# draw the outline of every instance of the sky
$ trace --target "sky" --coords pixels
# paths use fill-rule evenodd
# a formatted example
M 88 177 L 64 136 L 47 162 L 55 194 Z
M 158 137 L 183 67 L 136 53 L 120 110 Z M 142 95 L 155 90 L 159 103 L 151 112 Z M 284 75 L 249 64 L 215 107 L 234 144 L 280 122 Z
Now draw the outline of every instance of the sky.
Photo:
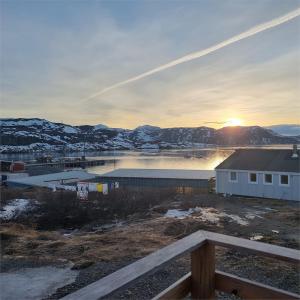
M 202 50 L 219 43 L 262 23 L 270 21 L 300 7 L 300 0 L 199 0 L 105 1 L 53 0 L 49 1 L 11 0 L 1 0 L 0 37 L 0 88 L 1 104 L 0 117 L 36 117 L 75 125 L 86 124 L 105 124 L 112 127 L 134 128 L 145 123 L 161 127 L 198 126 L 221 127 L 232 119 L 243 125 L 300 124 L 300 17 L 242 40 L 199 58 L 186 62 L 100 94 L 105 89 L 193 52 Z

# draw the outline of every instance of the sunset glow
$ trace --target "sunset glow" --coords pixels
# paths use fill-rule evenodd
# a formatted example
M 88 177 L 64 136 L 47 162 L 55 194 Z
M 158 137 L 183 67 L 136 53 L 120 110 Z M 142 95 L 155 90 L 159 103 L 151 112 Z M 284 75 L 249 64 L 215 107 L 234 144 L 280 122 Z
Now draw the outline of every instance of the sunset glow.
M 228 119 L 225 124 L 225 126 L 242 126 L 242 122 L 243 124 L 242 120 L 235 118 L 230 118 L 232 119 Z

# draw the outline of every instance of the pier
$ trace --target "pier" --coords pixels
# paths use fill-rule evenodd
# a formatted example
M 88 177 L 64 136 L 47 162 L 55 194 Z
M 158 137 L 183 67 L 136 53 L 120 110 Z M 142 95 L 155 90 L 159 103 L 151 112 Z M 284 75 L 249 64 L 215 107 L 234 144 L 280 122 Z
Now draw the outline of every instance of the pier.
M 116 161 L 113 159 L 75 159 L 73 160 L 63 160 L 51 162 L 32 162 L 26 163 L 25 167 L 28 171 L 28 169 L 39 168 L 43 167 L 46 168 L 56 168 L 60 169 L 71 168 L 83 168 L 103 165 L 106 163 L 112 163 Z

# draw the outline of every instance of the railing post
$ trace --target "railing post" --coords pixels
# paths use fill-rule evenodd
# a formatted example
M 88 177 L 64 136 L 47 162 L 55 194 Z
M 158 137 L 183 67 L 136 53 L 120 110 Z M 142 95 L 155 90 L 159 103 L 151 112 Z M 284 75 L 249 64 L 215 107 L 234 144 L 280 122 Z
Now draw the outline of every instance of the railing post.
M 211 244 L 207 243 L 202 246 L 191 253 L 191 295 L 192 299 L 214 299 L 215 295 L 215 247 Z

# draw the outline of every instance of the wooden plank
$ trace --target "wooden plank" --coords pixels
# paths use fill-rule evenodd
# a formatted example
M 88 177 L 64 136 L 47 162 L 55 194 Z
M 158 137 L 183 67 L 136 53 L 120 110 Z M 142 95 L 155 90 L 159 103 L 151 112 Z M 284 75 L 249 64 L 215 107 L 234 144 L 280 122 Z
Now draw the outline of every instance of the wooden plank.
M 294 263 L 300 263 L 300 251 L 298 250 L 282 247 L 265 243 L 239 238 L 221 234 L 210 232 L 204 231 L 204 233 L 207 238 L 208 242 L 215 245 L 222 246 L 229 248 L 232 248 L 240 250 L 245 250 L 252 253 L 257 255 L 261 255 L 278 259 Z
M 208 243 L 195 250 L 191 254 L 191 295 L 192 299 L 214 299 L 215 295 L 215 249 L 214 245 Z
M 122 287 L 142 276 L 161 267 L 166 263 L 185 253 L 193 250 L 205 244 L 206 242 L 202 231 L 198 231 L 194 233 L 141 259 L 109 275 L 77 291 L 62 298 L 62 299 L 67 300 L 83 299 L 90 300 L 98 299 L 105 296 Z
M 215 278 L 215 286 L 217 290 L 225 292 L 230 294 L 234 294 L 239 297 L 243 299 L 260 299 L 285 300 L 300 299 L 300 295 L 288 292 L 275 288 L 252 281 L 219 271 L 216 271 Z
M 191 274 L 190 272 L 184 276 L 169 287 L 153 298 L 152 300 L 174 300 L 181 299 L 185 297 L 190 293 L 191 289 Z

